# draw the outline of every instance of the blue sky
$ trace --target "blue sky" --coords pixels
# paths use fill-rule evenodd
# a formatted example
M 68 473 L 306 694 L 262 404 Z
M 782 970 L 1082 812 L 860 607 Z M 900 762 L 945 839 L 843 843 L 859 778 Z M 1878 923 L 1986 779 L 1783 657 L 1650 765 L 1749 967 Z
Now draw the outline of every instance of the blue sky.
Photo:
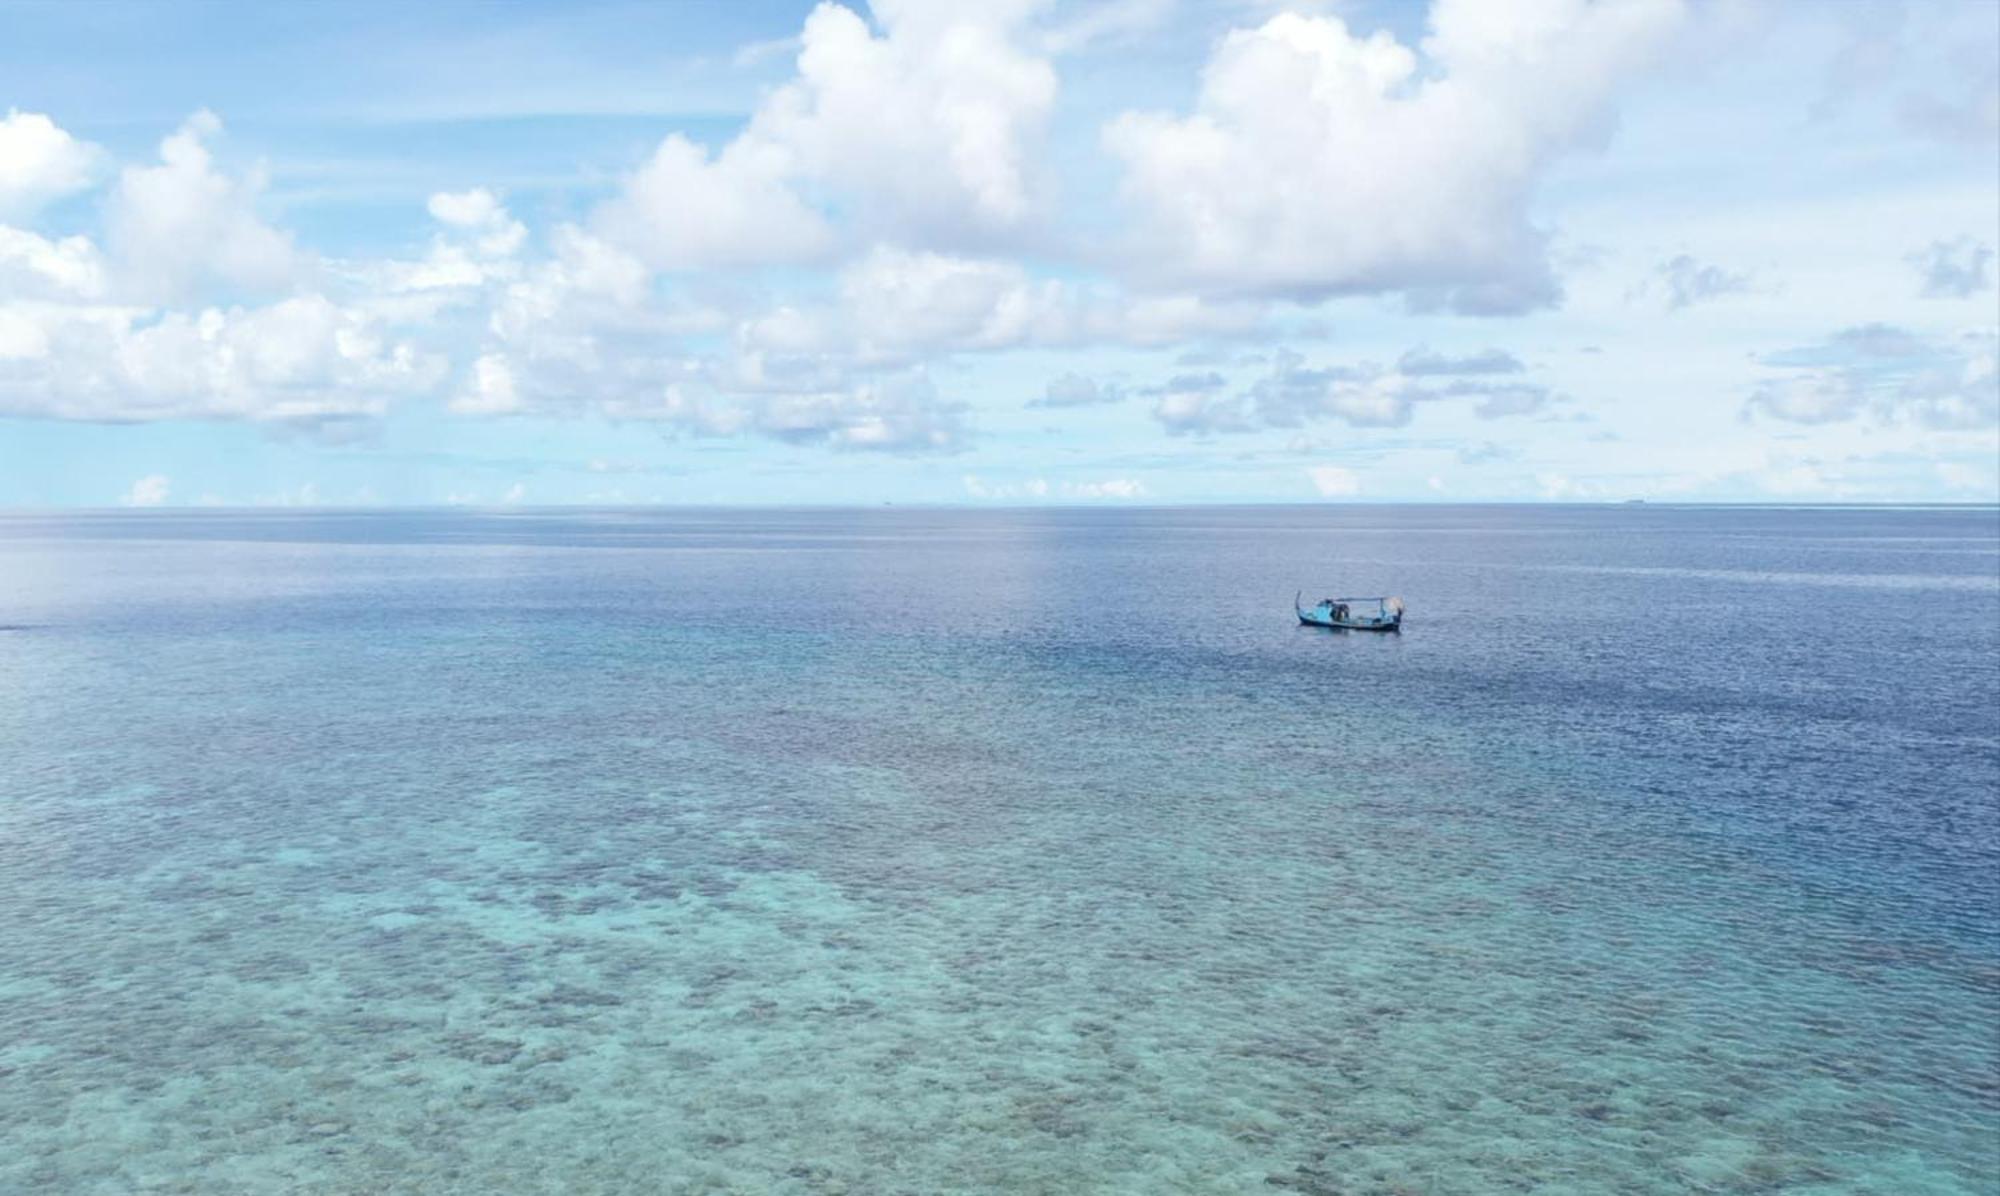
M 990 504 L 1361 500 L 1995 501 L 2000 495 L 1995 241 L 2000 241 L 2000 6 L 1978 2 L 1802 4 L 1663 0 L 1301 4 L 1005 0 L 980 4 L 0 5 L 0 506 L 916 502 Z

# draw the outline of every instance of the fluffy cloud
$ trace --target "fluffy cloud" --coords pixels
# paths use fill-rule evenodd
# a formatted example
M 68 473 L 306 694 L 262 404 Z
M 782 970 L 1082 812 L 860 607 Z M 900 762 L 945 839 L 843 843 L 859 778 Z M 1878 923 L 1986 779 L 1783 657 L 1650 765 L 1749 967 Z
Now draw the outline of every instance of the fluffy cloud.
M 74 138 L 45 115 L 10 109 L 0 124 L 0 219 L 24 218 L 51 201 L 84 189 L 91 184 L 100 154 L 95 148 Z
M 832 303 L 781 305 L 742 324 L 738 338 L 745 351 L 782 354 L 840 354 L 864 362 L 896 362 L 938 352 L 1001 350 L 1029 346 L 1068 347 L 1094 343 L 1158 345 L 1193 335 L 1237 336 L 1253 330 L 1265 310 L 1258 304 L 1211 302 L 1183 294 L 1133 298 L 1111 288 L 1082 286 L 1065 280 L 1037 279 L 1017 262 L 878 246 L 841 270 Z
M 1765 361 L 1786 371 L 1755 385 L 1745 403 L 1744 414 L 1809 425 L 1841 422 L 1864 417 L 1883 425 L 1905 423 L 1941 430 L 1985 429 L 2000 423 L 2000 339 L 1991 331 L 1968 335 L 1951 342 L 1932 341 L 1900 328 L 1876 324 L 1842 330 L 1820 344 L 1769 356 Z
M 96 306 L 14 306 L 0 313 L 31 328 L 31 339 L 0 333 L 0 413 L 113 422 L 192 418 L 308 421 L 379 415 L 392 399 L 424 393 L 438 384 L 444 363 L 410 343 L 388 340 L 366 318 L 317 295 L 305 295 L 258 308 L 218 308 L 154 315 L 143 309 Z
M 721 329 L 714 312 L 655 303 L 619 252 L 574 229 L 558 234 L 559 254 L 504 288 L 489 318 L 487 343 L 449 404 L 461 415 L 574 414 L 584 411 L 703 437 L 751 436 L 842 450 L 915 454 L 959 451 L 971 437 L 963 404 L 941 397 L 922 369 L 821 347 L 816 329 L 793 328 L 792 352 L 771 345 L 785 345 L 781 311 L 719 352 L 692 352 L 684 346 L 689 334 L 705 337 Z
M 723 312 L 688 301 L 685 287 L 657 294 L 649 266 L 615 237 L 559 225 L 546 258 L 527 262 L 510 256 L 522 241 L 505 209 L 487 192 L 432 197 L 431 210 L 459 239 L 440 239 L 429 258 L 398 276 L 406 287 L 485 288 L 485 337 L 454 390 L 449 407 L 463 415 L 594 413 L 704 436 L 754 436 L 856 451 L 947 452 L 963 447 L 969 435 L 962 405 L 941 399 L 916 363 L 937 352 L 989 349 L 1073 336 L 1079 309 L 1059 285 L 1034 282 L 1014 263 L 880 247 L 840 271 L 830 302 L 784 303 L 735 322 L 734 335 L 715 347 L 689 348 L 729 327 Z
M 675 271 L 815 260 L 824 256 L 833 244 L 830 227 L 792 189 L 799 162 L 787 148 L 745 135 L 712 158 L 706 150 L 676 133 L 665 139 L 644 166 L 628 180 L 621 194 L 597 213 L 596 227 L 608 238 L 632 250 L 656 269 Z
M 850 339 L 865 352 L 885 353 L 911 349 L 989 349 L 1066 338 L 1074 321 L 1069 296 L 1061 283 L 1033 280 L 1015 263 L 879 248 L 841 275 L 841 304 L 849 328 L 842 330 L 842 340 Z
M 522 402 L 515 383 L 513 371 L 506 358 L 496 354 L 486 354 L 476 359 L 468 388 L 452 398 L 449 403 L 450 409 L 461 414 L 493 415 L 514 414 L 523 411 Z
M 873 6 L 880 35 L 861 16 L 838 4 L 822 3 L 808 16 L 800 39 L 796 77 L 766 98 L 741 134 L 713 154 L 679 135 L 670 136 L 597 217 L 597 229 L 661 269 L 680 270 L 813 260 L 829 252 L 837 237 L 820 204 L 838 208 L 868 237 L 931 245 L 985 244 L 1012 234 L 1031 222 L 1042 206 L 1033 158 L 1055 99 L 1058 84 L 1051 64 L 1022 46 L 1021 25 L 1032 5 L 939 6 L 916 0 L 886 0 Z
M 96 246 L 86 238 L 77 235 L 54 241 L 25 230 L 0 225 L 0 299 L 96 299 L 106 292 L 106 265 Z
M 676 333 L 710 332 L 662 312 L 645 284 L 646 269 L 607 241 L 573 229 L 558 229 L 556 260 L 530 268 L 496 300 L 482 353 L 451 403 L 465 415 L 590 409 L 614 418 L 657 421 L 700 435 L 761 435 L 792 442 L 907 452 L 953 451 L 970 435 L 958 406 L 937 401 L 919 367 L 943 354 L 1111 342 L 1146 344 L 1185 335 L 1191 329 L 1223 335 L 1255 323 L 1255 308 L 1164 296 L 1126 303 L 1115 291 L 1033 276 L 1016 262 L 880 245 L 840 269 L 824 299 L 786 301 L 735 322 L 733 336 L 718 347 L 676 347 Z M 586 296 L 588 278 L 623 278 L 619 287 Z M 627 270 L 587 267 L 606 258 L 625 263 Z
M 197 283 L 212 282 L 255 291 L 281 290 L 304 275 L 307 263 L 287 235 L 262 221 L 255 209 L 262 178 L 233 179 L 217 171 L 208 143 L 222 132 L 221 121 L 210 112 L 199 112 L 161 143 L 159 165 L 126 167 L 120 174 L 107 208 L 108 243 L 127 286 L 138 296 L 151 299 L 184 298 Z
M 392 399 L 425 393 L 444 375 L 443 359 L 393 335 L 375 315 L 314 292 L 299 292 L 262 305 L 226 304 L 161 309 L 151 303 L 210 285 L 236 291 L 292 287 L 305 263 L 287 235 L 266 224 L 254 212 L 259 181 L 233 179 L 217 171 L 207 144 L 221 131 L 217 118 L 200 112 L 161 143 L 159 164 L 122 170 L 104 206 L 110 252 L 83 236 L 53 237 L 0 225 L 0 411 L 10 415 L 116 422 L 187 418 L 324 421 L 379 414 Z M 0 139 L 10 178 L 18 184 L 22 160 L 43 163 L 39 177 L 54 178 L 86 169 L 71 141 L 44 120 L 12 115 Z
M 122 498 L 121 505 L 132 507 L 149 507 L 164 504 L 170 492 L 171 486 L 170 478 L 161 474 L 150 474 L 135 480 Z
M 1984 291 L 1992 284 L 1986 271 L 1994 256 L 1993 249 L 1966 236 L 1951 241 L 1939 240 L 1908 255 L 1905 260 L 1920 274 L 1921 294 L 1928 298 L 1965 298 Z
M 10 415 L 112 422 L 197 418 L 319 423 L 378 415 L 393 401 L 430 392 L 445 375 L 444 358 L 396 332 L 368 303 L 344 304 L 316 290 L 295 290 L 308 264 L 286 234 L 263 222 L 254 209 L 261 181 L 232 179 L 217 169 L 209 149 L 221 122 L 201 112 L 161 142 L 159 164 L 129 167 L 119 174 L 104 207 L 109 252 L 84 235 L 52 237 L 0 224 L 0 411 Z M 155 303 L 215 288 L 230 296 L 264 288 L 292 292 L 269 302 L 155 307 Z M 482 237 L 517 238 L 475 194 L 444 213 L 480 229 Z M 41 144 L 64 143 L 30 122 Z M 10 116 L 10 136 L 23 122 Z
M 487 257 L 503 257 L 518 252 L 526 238 L 526 228 L 509 214 L 498 198 L 490 190 L 479 188 L 457 193 L 436 193 L 427 201 L 427 211 L 442 224 L 475 236 L 477 251 Z
M 495 193 L 482 188 L 457 193 L 443 192 L 430 195 L 425 208 L 439 226 L 422 260 L 366 263 L 348 268 L 371 294 L 371 303 L 377 311 L 411 319 L 428 319 L 444 309 L 473 302 L 484 288 L 519 278 L 523 267 L 520 255 L 529 240 L 527 227 L 511 215 Z M 565 225 L 557 230 L 558 240 L 572 231 Z
M 1049 63 L 1019 47 L 1018 26 L 1031 5 L 940 6 L 923 0 L 884 0 L 873 7 L 885 34 L 875 38 L 861 17 L 835 4 L 821 4 L 807 20 L 798 62 L 799 77 L 761 109 L 752 128 L 797 151 L 806 173 L 858 198 L 865 219 L 884 220 L 907 236 L 914 230 L 930 239 L 1013 230 L 1035 213 L 1036 181 L 1030 156 L 1054 103 L 1058 81 Z
M 1405 291 L 1415 302 L 1482 314 L 1523 310 L 1552 302 L 1559 291 L 1548 260 L 1547 237 L 1528 220 L 1528 200 L 1550 161 L 1603 135 L 1605 107 L 1619 78 L 1641 63 L 1680 19 L 1678 0 L 1630 0 L 1620 3 L 1551 0 L 1496 6 L 1477 0 L 1438 0 L 1420 58 L 1385 32 L 1356 38 L 1340 20 L 1287 14 L 1228 36 L 1208 63 L 1193 114 L 1126 113 L 1106 128 L 1105 143 L 1125 167 L 1125 194 L 1143 222 L 1144 273 L 1211 292 L 1263 294 L 1312 299 L 1339 293 Z
M 618 418 L 657 419 L 670 388 L 698 377 L 701 367 L 678 346 L 681 336 L 718 332 L 723 326 L 717 314 L 684 301 L 656 302 L 649 270 L 631 254 L 575 226 L 560 225 L 550 235 L 551 253 L 529 263 L 512 258 L 474 259 L 462 281 L 484 287 L 468 295 L 483 302 L 485 337 L 449 403 L 454 412 L 471 415 L 600 413 Z

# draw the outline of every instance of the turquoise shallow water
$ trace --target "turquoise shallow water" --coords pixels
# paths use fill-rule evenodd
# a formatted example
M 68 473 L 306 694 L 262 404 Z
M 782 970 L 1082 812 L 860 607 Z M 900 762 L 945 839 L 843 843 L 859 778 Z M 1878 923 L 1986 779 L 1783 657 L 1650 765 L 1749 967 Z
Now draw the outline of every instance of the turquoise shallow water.
M 1 1192 L 1992 1192 L 2000 1172 L 2000 517 L 1991 511 L 1342 508 L 1098 513 L 859 512 L 0 517 L 0 1172 Z M 1287 608 L 1294 587 L 1403 593 L 1410 626 L 1397 638 L 1300 630 Z

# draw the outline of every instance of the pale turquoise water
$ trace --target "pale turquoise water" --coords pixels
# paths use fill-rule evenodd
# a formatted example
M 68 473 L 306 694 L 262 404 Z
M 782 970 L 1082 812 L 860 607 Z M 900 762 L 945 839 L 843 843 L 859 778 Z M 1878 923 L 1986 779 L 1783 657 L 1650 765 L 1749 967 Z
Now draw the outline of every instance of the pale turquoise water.
M 4 1192 L 1992 1192 L 2000 1183 L 2000 517 L 1993 512 L 1362 508 L 996 514 L 911 512 L 0 517 L 0 1190 Z M 1288 610 L 1295 587 L 1403 593 L 1411 616 L 1399 638 L 1300 630 Z M 1541 614 L 1496 623 L 1496 604 Z

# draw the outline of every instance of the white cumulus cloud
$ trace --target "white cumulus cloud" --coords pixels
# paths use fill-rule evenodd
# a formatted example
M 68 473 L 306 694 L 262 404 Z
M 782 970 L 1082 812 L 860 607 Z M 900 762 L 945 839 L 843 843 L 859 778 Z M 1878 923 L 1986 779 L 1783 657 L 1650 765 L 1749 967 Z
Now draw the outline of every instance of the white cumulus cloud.
M 85 189 L 93 182 L 100 153 L 94 146 L 77 140 L 45 115 L 10 109 L 0 124 L 0 219 L 27 217 L 48 202 Z
M 1601 135 L 1608 101 L 1619 78 L 1641 62 L 1679 20 L 1679 0 L 1545 0 L 1497 5 L 1481 0 L 1438 0 L 1420 56 L 1384 31 L 1358 38 L 1339 18 L 1281 14 L 1259 28 L 1229 33 L 1208 63 L 1192 113 L 1128 112 L 1107 126 L 1104 143 L 1125 168 L 1125 196 L 1142 222 L 1140 274 L 1218 293 L 1260 293 L 1307 299 L 1342 293 L 1402 291 L 1421 304 L 1443 303 L 1471 313 L 1523 310 L 1552 302 L 1559 290 L 1548 259 L 1547 234 L 1528 219 L 1529 200 L 1550 162 Z
M 522 408 L 512 369 L 505 357 L 497 354 L 486 354 L 476 359 L 468 388 L 449 402 L 451 410 L 464 414 L 481 414 L 486 415 L 518 413 Z
M 182 418 L 310 420 L 379 415 L 392 399 L 428 392 L 441 378 L 443 362 L 409 342 L 389 339 L 368 318 L 318 295 L 302 295 L 257 308 L 210 308 L 154 314 L 143 309 L 96 306 L 15 306 L 4 311 L 33 330 L 32 352 L 0 353 L 0 413 L 111 422 Z
M 880 245 L 840 269 L 836 293 L 828 303 L 783 303 L 740 324 L 738 340 L 746 351 L 782 354 L 832 354 L 863 362 L 899 362 L 942 352 L 1003 350 L 1029 346 L 1068 347 L 1096 343 L 1160 345 L 1191 335 L 1240 335 L 1254 328 L 1264 309 L 1258 304 L 1209 302 L 1192 296 L 1164 295 L 1135 298 L 1114 288 L 1035 276 L 1021 263 L 1006 258 L 965 256 Z
M 426 209 L 439 222 L 476 236 L 478 251 L 487 256 L 507 256 L 517 251 L 526 239 L 526 227 L 511 216 L 494 193 L 484 187 L 457 193 L 438 193 L 431 196 Z
M 161 143 L 159 165 L 126 167 L 120 174 L 107 208 L 108 244 L 129 286 L 140 296 L 161 300 L 185 296 L 197 283 L 214 282 L 263 292 L 287 288 L 304 274 L 308 263 L 287 234 L 264 222 L 255 209 L 263 185 L 261 177 L 232 178 L 217 170 L 209 143 L 223 131 L 220 119 L 208 111 L 198 112 Z
M 955 6 L 886 0 L 871 7 L 881 32 L 846 6 L 822 2 L 807 18 L 800 38 L 796 76 L 764 99 L 741 134 L 714 152 L 678 134 L 669 136 L 596 217 L 596 229 L 662 270 L 681 270 L 809 261 L 829 253 L 839 238 L 824 208 L 837 208 L 868 238 L 929 245 L 980 243 L 1011 234 L 1030 222 L 1042 208 L 1035 156 L 1057 93 L 1056 75 L 1048 60 L 1024 47 L 1023 21 L 1032 5 Z
M 162 505 L 169 495 L 171 487 L 169 476 L 156 473 L 144 476 L 134 481 L 121 500 L 121 504 L 130 507 L 147 507 Z
M 106 269 L 102 255 L 89 239 L 78 235 L 55 240 L 21 229 L 0 225 L 0 299 L 95 299 L 106 289 Z
M 666 138 L 646 163 L 628 179 L 622 193 L 597 213 L 596 226 L 604 235 L 636 253 L 657 270 L 677 271 L 814 260 L 823 256 L 832 248 L 832 232 L 822 217 L 793 191 L 798 159 L 787 148 L 747 135 L 715 155 L 677 133 Z

